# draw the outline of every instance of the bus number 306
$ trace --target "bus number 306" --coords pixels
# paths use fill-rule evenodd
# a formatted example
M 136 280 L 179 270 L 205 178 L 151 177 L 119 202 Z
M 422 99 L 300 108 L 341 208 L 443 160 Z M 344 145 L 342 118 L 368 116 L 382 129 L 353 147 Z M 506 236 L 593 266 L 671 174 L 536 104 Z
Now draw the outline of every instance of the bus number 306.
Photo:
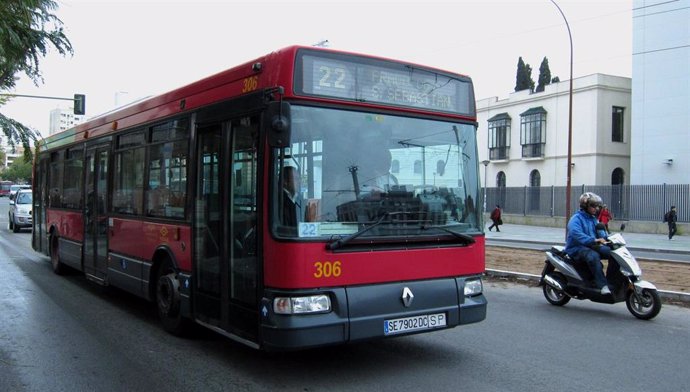
M 246 78 L 243 80 L 242 91 L 240 92 L 245 93 L 250 92 L 256 90 L 258 86 L 258 78 L 257 76 L 253 76 L 251 77 Z
M 332 261 L 314 262 L 315 271 L 313 276 L 318 279 L 323 278 L 335 277 L 339 277 L 342 273 L 341 266 L 341 262 L 337 261 L 331 262 Z

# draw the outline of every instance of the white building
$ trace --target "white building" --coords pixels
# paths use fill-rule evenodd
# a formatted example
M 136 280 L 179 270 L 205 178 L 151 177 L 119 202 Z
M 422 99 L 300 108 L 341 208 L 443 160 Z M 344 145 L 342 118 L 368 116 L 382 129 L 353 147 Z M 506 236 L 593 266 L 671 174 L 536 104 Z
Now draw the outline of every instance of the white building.
M 487 167 L 479 167 L 483 179 L 486 172 L 487 181 L 482 183 L 489 187 L 554 186 L 565 186 L 567 181 L 568 134 L 569 112 L 569 81 L 547 85 L 544 92 L 532 93 L 528 90 L 511 93 L 507 99 L 499 100 L 493 97 L 477 101 L 479 161 L 489 161 Z M 572 157 L 571 182 L 572 186 L 584 184 L 595 185 L 630 184 L 631 98 L 631 79 L 603 74 L 584 76 L 573 80 Z
M 690 184 L 690 117 L 690 0 L 668 1 L 635 0 L 633 7 L 633 22 L 632 103 L 633 107 L 631 147 L 631 184 Z
M 56 108 L 50 112 L 49 136 L 55 134 L 71 128 L 83 122 L 84 120 L 84 116 L 78 115 L 73 115 L 73 108 L 65 109 L 60 108 Z
M 10 148 L 5 148 L 5 158 L 4 167 L 7 168 L 17 159 L 23 159 L 24 156 L 23 151 L 24 151 L 22 146 L 17 146 L 14 153 L 13 152 L 12 153 Z

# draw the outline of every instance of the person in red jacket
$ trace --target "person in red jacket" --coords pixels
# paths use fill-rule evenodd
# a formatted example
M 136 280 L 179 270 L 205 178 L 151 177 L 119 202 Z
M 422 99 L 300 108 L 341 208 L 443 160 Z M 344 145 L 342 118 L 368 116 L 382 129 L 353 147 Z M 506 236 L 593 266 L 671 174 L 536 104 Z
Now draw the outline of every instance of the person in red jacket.
M 608 225 L 609 221 L 613 220 L 613 216 L 611 212 L 608 210 L 607 205 L 604 204 L 601 209 L 598 215 L 598 221 L 604 225 L 607 233 L 610 233 L 609 227 Z
M 491 219 L 493 223 L 489 228 L 488 228 L 490 232 L 492 228 L 495 227 L 497 232 L 500 232 L 499 226 L 503 223 L 501 218 L 501 214 L 500 205 L 496 205 L 495 209 L 494 209 L 490 215 L 490 219 Z

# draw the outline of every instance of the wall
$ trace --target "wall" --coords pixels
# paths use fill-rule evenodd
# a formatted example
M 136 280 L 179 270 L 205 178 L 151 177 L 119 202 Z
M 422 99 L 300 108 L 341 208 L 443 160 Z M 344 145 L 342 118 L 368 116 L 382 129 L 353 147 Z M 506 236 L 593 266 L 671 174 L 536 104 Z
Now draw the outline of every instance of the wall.
M 511 93 L 507 99 L 500 100 L 496 97 L 477 100 L 478 125 L 478 136 L 479 161 L 488 160 L 488 119 L 499 113 L 507 113 L 511 116 L 510 159 L 503 161 L 491 161 L 486 170 L 487 181 L 481 183 L 492 187 L 496 186 L 496 175 L 501 171 L 505 172 L 507 187 L 528 185 L 530 172 L 537 169 L 541 176 L 541 186 L 559 186 L 567 184 L 567 168 L 569 81 L 547 85 L 544 92 L 532 93 L 525 91 Z M 622 168 L 628 180 L 630 169 L 630 143 L 611 143 L 612 106 L 625 107 L 625 141 L 630 140 L 631 78 L 599 74 L 573 79 L 572 157 L 571 183 L 581 183 L 611 185 L 611 174 L 616 167 Z M 540 106 L 547 111 L 546 143 L 543 158 L 522 159 L 520 140 L 520 114 L 529 109 Z M 483 179 L 485 167 L 479 167 Z
M 635 0 L 633 7 L 633 91 L 632 99 L 633 111 L 632 147 L 630 155 L 634 158 L 631 167 L 631 180 L 633 184 L 678 183 L 685 183 L 689 182 L 690 153 L 690 81 L 690 0 L 681 0 L 672 2 Z M 667 164 L 668 159 L 673 159 L 673 164 Z

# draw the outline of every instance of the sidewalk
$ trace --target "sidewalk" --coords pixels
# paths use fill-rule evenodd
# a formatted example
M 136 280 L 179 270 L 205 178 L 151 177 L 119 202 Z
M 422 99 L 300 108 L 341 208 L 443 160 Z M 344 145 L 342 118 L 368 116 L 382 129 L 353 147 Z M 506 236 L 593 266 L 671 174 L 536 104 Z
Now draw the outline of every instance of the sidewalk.
M 487 223 L 486 236 L 488 241 L 495 240 L 520 242 L 542 244 L 548 246 L 565 243 L 565 228 L 542 227 L 534 226 L 510 224 L 505 224 L 500 226 L 501 232 L 489 231 Z M 669 253 L 690 254 L 690 236 L 674 236 L 673 240 L 669 240 L 666 234 L 654 234 L 634 233 L 622 232 L 629 250 L 664 251 Z M 613 234 L 618 231 L 612 231 Z

